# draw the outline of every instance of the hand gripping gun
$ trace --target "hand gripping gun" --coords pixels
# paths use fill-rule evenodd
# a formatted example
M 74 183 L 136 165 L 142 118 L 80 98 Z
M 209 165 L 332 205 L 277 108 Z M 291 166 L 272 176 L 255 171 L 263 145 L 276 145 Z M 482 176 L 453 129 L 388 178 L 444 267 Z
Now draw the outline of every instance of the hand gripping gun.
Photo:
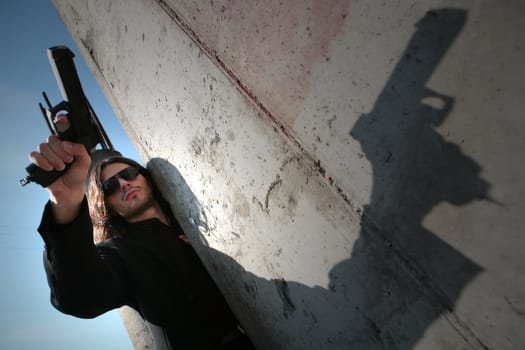
M 60 139 L 83 144 L 91 156 L 95 150 L 96 146 L 100 144 L 104 150 L 114 150 L 108 137 L 82 89 L 73 60 L 74 54 L 65 46 L 55 46 L 47 50 L 48 58 L 64 100 L 53 107 L 44 91 L 43 96 L 48 108 L 44 108 L 39 102 L 40 109 L 52 134 L 57 135 Z M 63 171 L 45 171 L 33 163 L 26 167 L 27 176 L 19 181 L 23 187 L 32 181 L 46 187 L 52 183 L 67 171 L 69 163 Z M 67 113 L 67 118 L 62 117 Z

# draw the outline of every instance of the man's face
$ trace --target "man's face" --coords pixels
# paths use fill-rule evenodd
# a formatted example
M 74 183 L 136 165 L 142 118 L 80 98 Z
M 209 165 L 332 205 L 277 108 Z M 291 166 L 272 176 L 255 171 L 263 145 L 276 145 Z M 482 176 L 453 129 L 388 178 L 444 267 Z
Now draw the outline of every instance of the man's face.
M 139 174 L 136 178 L 129 180 L 123 179 L 117 176 L 120 186 L 119 190 L 105 197 L 107 204 L 118 214 L 130 222 L 141 220 L 144 213 L 153 207 L 154 202 L 150 187 L 143 175 Z M 103 183 L 122 170 L 130 166 L 124 163 L 113 163 L 104 167 L 101 172 L 101 179 Z

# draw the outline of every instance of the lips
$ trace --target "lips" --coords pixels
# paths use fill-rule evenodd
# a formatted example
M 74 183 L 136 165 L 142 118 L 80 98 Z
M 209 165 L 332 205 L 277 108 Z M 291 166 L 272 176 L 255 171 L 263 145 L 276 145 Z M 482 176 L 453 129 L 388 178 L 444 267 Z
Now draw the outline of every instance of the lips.
M 123 200 L 126 201 L 134 194 L 138 192 L 140 190 L 137 188 L 131 188 L 124 193 Z

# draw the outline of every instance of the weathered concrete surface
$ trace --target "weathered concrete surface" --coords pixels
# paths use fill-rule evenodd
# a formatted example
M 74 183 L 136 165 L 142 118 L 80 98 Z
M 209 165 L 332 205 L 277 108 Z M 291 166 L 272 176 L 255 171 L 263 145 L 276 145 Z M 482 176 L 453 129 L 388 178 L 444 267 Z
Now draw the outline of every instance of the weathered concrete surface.
M 524 26 L 525 4 L 520 1 L 426 1 L 422 2 L 276 1 L 108 1 L 53 0 L 122 123 L 146 161 L 156 173 L 186 230 L 258 347 L 272 349 L 423 348 L 479 348 L 512 349 L 525 347 L 523 258 L 524 166 L 525 134 L 522 109 L 525 87 L 521 65 L 525 60 Z
M 126 329 L 131 340 L 135 350 L 150 350 L 154 349 L 154 341 L 147 325 L 144 321 L 140 316 L 137 311 L 127 306 L 124 306 L 119 309 L 119 313 L 126 327 Z

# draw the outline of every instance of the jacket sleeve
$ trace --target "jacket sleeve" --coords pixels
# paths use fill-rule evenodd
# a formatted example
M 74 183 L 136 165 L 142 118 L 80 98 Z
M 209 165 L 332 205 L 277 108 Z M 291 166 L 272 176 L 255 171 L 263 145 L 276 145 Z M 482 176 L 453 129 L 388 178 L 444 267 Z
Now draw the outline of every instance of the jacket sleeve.
M 50 203 L 46 204 L 41 223 L 38 229 L 45 243 L 44 260 L 44 266 L 51 292 L 51 303 L 59 310 L 64 313 L 83 318 L 93 318 L 105 312 L 129 303 L 130 288 L 125 268 L 116 251 L 110 248 L 97 247 L 93 241 L 92 226 L 87 207 L 87 201 L 84 197 L 80 213 L 77 218 L 71 223 L 64 225 L 57 224 L 52 216 Z

